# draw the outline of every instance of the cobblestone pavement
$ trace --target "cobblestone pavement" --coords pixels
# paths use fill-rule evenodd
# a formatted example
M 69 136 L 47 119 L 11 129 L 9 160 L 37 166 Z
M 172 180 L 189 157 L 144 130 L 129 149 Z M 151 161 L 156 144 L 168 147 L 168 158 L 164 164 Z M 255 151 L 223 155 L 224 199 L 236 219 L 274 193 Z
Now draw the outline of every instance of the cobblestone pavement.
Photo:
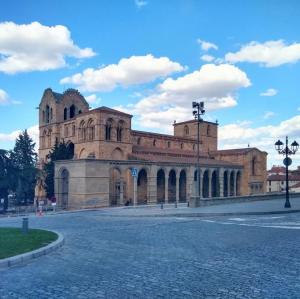
M 300 298 L 300 213 L 272 216 L 263 216 L 199 218 L 153 217 L 139 218 L 111 217 L 100 211 L 72 213 L 40 217 L 30 217 L 30 226 L 56 230 L 65 235 L 65 245 L 57 251 L 36 259 L 25 265 L 0 271 L 0 298 L 265 298 Z M 0 219 L 0 226 L 21 226 L 21 218 Z

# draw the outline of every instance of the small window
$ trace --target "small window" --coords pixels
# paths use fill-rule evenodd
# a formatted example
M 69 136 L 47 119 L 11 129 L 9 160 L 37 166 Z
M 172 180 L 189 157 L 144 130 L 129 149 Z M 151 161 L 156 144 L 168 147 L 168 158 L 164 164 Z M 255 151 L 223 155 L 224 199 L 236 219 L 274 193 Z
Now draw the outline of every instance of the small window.
M 71 105 L 70 108 L 70 118 L 76 117 L 75 116 L 75 105 Z
M 184 148 L 184 144 L 182 142 L 180 146 L 181 148 L 182 150 Z
M 189 128 L 186 124 L 184 127 L 184 135 L 187 136 L 189 135 Z
M 141 144 L 141 140 L 140 136 L 137 140 L 137 144 L 140 145 Z
M 81 114 L 83 112 L 80 110 L 79 109 L 78 114 Z
M 211 130 L 210 125 L 207 125 L 207 136 L 210 136 L 211 134 Z
M 167 146 L 169 149 L 171 147 L 171 143 L 172 142 L 168 141 Z
M 154 138 L 153 143 L 154 148 L 156 145 L 156 140 Z
M 67 120 L 67 108 L 64 108 L 64 120 Z

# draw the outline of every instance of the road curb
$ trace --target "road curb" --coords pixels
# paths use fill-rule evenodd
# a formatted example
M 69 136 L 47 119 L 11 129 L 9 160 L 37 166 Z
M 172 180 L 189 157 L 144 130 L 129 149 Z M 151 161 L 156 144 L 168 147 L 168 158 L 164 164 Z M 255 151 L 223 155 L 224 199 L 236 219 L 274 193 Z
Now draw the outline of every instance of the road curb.
M 0 260 L 0 270 L 6 269 L 17 265 L 24 264 L 30 261 L 31 260 L 54 251 L 55 250 L 61 247 L 64 243 L 64 236 L 56 231 L 50 230 L 53 232 L 57 234 L 59 238 L 55 241 L 45 246 L 30 252 L 25 253 L 11 257 Z
M 300 211 L 300 210 L 291 210 L 289 211 L 275 211 L 255 212 L 235 212 L 215 213 L 182 213 L 168 214 L 138 215 L 114 215 L 110 214 L 102 215 L 100 216 L 120 217 L 133 218 L 154 217 L 191 217 L 189 218 L 196 217 L 206 217 L 227 216 L 239 216 L 254 215 L 252 216 L 259 215 L 286 214 L 295 213 L 299 213 Z

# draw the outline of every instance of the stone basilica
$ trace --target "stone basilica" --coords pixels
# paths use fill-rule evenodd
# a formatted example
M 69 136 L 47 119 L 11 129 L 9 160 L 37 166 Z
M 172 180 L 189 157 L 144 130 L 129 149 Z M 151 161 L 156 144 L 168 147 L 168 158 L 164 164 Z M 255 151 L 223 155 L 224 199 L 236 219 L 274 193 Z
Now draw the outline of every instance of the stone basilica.
M 76 90 L 70 89 L 61 94 L 54 92 L 49 88 L 44 91 L 39 107 L 39 121 L 40 139 L 39 157 L 41 164 L 45 161 L 47 155 L 56 142 L 65 141 L 74 153 L 73 160 L 59 161 L 55 163 L 55 193 L 59 205 L 69 209 L 80 208 L 119 206 L 126 204 L 147 204 L 181 202 L 188 202 L 191 197 L 198 193 L 197 156 L 197 120 L 191 120 L 173 124 L 175 134 L 171 135 L 133 130 L 131 126 L 132 115 L 106 107 L 101 107 L 90 110 L 88 104 L 82 95 Z M 266 188 L 266 159 L 267 153 L 255 148 L 248 148 L 225 150 L 217 150 L 218 136 L 218 123 L 203 121 L 200 125 L 200 191 L 201 197 L 207 198 L 237 196 L 264 193 Z

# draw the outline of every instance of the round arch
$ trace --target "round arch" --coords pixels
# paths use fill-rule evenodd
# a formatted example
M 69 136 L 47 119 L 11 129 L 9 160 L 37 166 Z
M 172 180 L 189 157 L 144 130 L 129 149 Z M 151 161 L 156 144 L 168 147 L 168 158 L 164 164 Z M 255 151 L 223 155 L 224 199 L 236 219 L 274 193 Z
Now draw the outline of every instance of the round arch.
M 187 186 L 186 177 L 186 171 L 187 170 L 183 169 L 180 171 L 179 180 L 179 201 L 182 202 L 186 202 L 186 193 Z
M 145 168 L 143 168 L 138 172 L 137 183 L 137 203 L 140 204 L 147 204 L 148 196 L 148 183 L 147 172 Z
M 209 171 L 207 170 L 205 170 L 203 174 L 202 185 L 202 193 L 204 198 L 208 198 L 209 196 Z
M 157 203 L 161 203 L 165 202 L 165 172 L 162 168 L 157 171 Z
M 169 172 L 168 181 L 168 202 L 175 202 L 176 200 L 176 171 L 173 169 L 172 168 Z

